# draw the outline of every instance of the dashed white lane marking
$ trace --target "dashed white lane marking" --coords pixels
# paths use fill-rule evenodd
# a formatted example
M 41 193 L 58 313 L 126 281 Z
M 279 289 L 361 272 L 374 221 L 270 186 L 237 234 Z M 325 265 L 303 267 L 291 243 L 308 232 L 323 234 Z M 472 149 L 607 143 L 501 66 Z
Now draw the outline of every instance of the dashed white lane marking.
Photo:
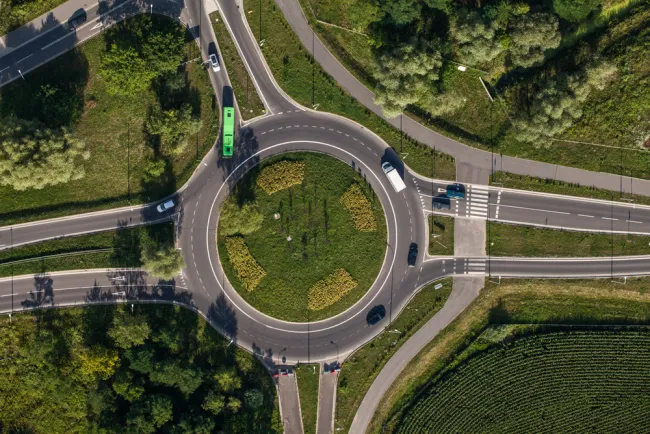
M 578 216 L 582 217 L 593 218 L 595 217 L 591 215 L 578 214 Z
M 602 219 L 614 221 L 615 221 L 619 220 L 615 218 L 602 217 Z
M 642 224 L 643 223 L 639 221 L 627 220 L 626 219 L 627 222 L 632 223 L 638 224 Z

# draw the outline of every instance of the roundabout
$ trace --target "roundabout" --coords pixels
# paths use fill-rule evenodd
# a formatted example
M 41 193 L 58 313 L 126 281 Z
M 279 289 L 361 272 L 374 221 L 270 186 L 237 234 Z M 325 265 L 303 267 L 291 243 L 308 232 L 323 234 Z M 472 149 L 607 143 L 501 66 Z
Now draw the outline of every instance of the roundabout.
M 229 284 L 253 307 L 273 317 L 287 321 L 304 322 L 325 319 L 342 312 L 359 300 L 374 282 L 385 259 L 386 245 L 386 221 L 381 204 L 368 184 L 349 165 L 323 154 L 297 152 L 269 157 L 242 176 L 226 201 L 221 204 L 217 235 L 218 254 Z M 290 177 L 293 170 L 297 177 L 292 185 L 280 185 L 279 190 L 268 193 L 261 185 L 270 176 L 277 175 L 280 182 Z M 367 212 L 363 221 L 355 222 L 354 216 L 342 203 L 344 197 L 358 202 L 360 207 Z

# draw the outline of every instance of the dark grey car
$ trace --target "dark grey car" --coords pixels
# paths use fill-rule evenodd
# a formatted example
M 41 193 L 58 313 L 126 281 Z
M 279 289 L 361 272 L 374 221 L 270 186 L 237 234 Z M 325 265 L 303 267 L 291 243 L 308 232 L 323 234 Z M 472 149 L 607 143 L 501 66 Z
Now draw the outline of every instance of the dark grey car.
M 432 205 L 434 209 L 450 209 L 450 199 L 444 196 L 437 196 L 432 199 Z

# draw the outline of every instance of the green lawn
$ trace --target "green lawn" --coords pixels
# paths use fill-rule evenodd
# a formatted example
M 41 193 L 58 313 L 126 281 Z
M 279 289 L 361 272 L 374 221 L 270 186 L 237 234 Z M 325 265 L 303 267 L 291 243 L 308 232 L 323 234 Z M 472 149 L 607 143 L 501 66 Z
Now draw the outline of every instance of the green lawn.
M 316 430 L 316 426 L 318 405 L 319 383 L 321 373 L 320 371 L 321 367 L 317 364 L 300 365 L 295 368 L 295 372 L 297 377 L 298 389 L 300 400 L 300 404 L 303 426 L 305 434 L 315 434 Z
M 10 32 L 35 19 L 62 4 L 66 0 L 28 0 L 19 2 L 4 2 L 0 3 L 0 36 L 3 36 Z
M 428 218 L 430 236 L 428 249 L 430 255 L 454 255 L 454 225 L 455 219 L 452 217 L 433 215 Z
M 243 236 L 251 254 L 267 273 L 253 291 L 245 290 L 230 262 L 221 228 L 218 237 L 219 254 L 229 281 L 247 302 L 268 315 L 290 321 L 313 321 L 326 318 L 345 310 L 365 294 L 376 279 L 385 255 L 387 231 L 382 205 L 369 186 L 348 164 L 321 154 L 302 152 L 278 156 L 261 162 L 259 170 L 281 160 L 305 162 L 303 183 L 269 195 L 256 184 L 257 168 L 249 172 L 237 185 L 235 197 L 244 202 L 256 200 L 263 218 L 261 230 Z M 321 310 L 311 311 L 307 310 L 307 295 L 312 286 L 339 268 L 347 270 L 358 285 L 335 303 Z M 373 232 L 362 232 L 355 229 L 350 213 L 340 203 L 341 196 L 353 182 L 358 182 L 372 204 L 377 230 Z M 278 220 L 273 219 L 276 212 L 282 217 Z M 289 235 L 293 241 L 286 241 Z
M 165 179 L 158 183 L 145 185 L 142 180 L 145 159 L 154 153 L 146 138 L 143 126 L 150 106 L 157 102 L 156 86 L 135 98 L 108 96 L 104 82 L 97 74 L 101 57 L 106 49 L 103 37 L 99 36 L 88 41 L 76 49 L 66 53 L 25 76 L 26 80 L 20 80 L 0 89 L 0 115 L 14 115 L 29 119 L 37 113 L 46 119 L 56 115 L 59 124 L 71 126 L 75 136 L 85 141 L 91 157 L 84 163 L 85 177 L 80 180 L 38 190 L 15 191 L 8 187 L 0 187 L 0 220 L 4 225 L 157 200 L 175 191 L 189 178 L 197 164 L 196 157 L 201 158 L 212 146 L 217 136 L 219 127 L 219 112 L 207 72 L 201 64 L 189 63 L 183 67 L 186 80 L 185 88 L 180 93 L 182 98 L 191 104 L 193 112 L 200 115 L 203 125 L 198 135 L 189 137 L 189 144 L 181 154 L 170 158 Z M 41 107 L 38 97 L 41 87 L 47 85 L 55 86 L 63 91 L 75 109 L 70 113 L 59 113 L 54 107 L 48 110 Z M 194 42 L 188 41 L 186 47 L 187 59 L 196 58 L 198 50 Z M 170 24 L 170 19 L 156 15 L 151 18 L 155 25 Z
M 0 251 L 0 277 L 15 275 L 43 273 L 56 271 L 80 269 L 122 267 L 137 267 L 141 266 L 140 257 L 140 240 L 148 234 L 153 232 L 167 239 L 173 238 L 173 223 L 162 223 L 153 226 L 120 229 L 116 231 L 110 231 L 51 240 Z M 107 250 L 99 252 L 91 252 L 96 250 Z
M 616 235 L 581 232 L 576 232 L 514 225 L 492 222 L 488 222 L 486 248 L 490 255 L 497 256 L 546 257 L 581 257 L 617 255 L 617 256 L 650 254 L 650 236 L 615 234 Z
M 362 400 L 372 383 L 383 367 L 401 346 L 405 342 L 438 311 L 442 308 L 452 290 L 452 279 L 446 279 L 427 285 L 418 292 L 390 326 L 391 330 L 400 330 L 399 334 L 385 331 L 352 354 L 342 365 L 338 383 L 335 422 L 335 430 L 341 428 L 347 432 Z M 441 289 L 435 290 L 434 286 L 438 283 L 444 284 Z
M 294 33 L 277 6 L 272 0 L 262 0 L 262 35 L 265 40 L 262 50 L 266 60 L 278 83 L 284 91 L 301 104 L 311 108 L 313 104 L 319 104 L 318 110 L 339 114 L 359 123 L 376 133 L 400 154 L 407 154 L 404 162 L 413 170 L 423 175 L 443 179 L 455 180 L 455 160 L 446 154 L 437 153 L 435 173 L 433 167 L 433 150 L 427 146 L 419 143 L 407 137 L 402 138 L 401 133 L 377 116 L 373 114 L 338 86 L 334 81 L 313 59 Z M 259 30 L 259 13 L 260 3 L 256 0 L 245 0 L 246 16 L 257 37 Z M 312 87 L 312 69 L 314 79 Z M 312 102 L 312 90 L 315 97 Z
M 460 353 L 470 346 L 487 326 L 501 324 L 524 324 L 547 323 L 572 324 L 647 324 L 650 319 L 650 278 L 632 278 L 624 284 L 604 279 L 598 280 L 503 280 L 498 284 L 488 282 L 477 299 L 446 328 L 431 341 L 404 369 L 404 373 L 391 387 L 380 403 L 373 419 L 369 433 L 394 432 L 407 405 L 430 380 L 434 378 L 453 362 Z
M 213 12 L 210 16 L 210 20 L 217 39 L 223 60 L 225 63 L 233 87 L 233 91 L 237 100 L 243 121 L 265 114 L 264 106 L 251 79 L 227 29 L 218 12 Z
M 584 197 L 605 200 L 624 201 L 650 205 L 650 198 L 646 196 L 617 192 L 578 185 L 550 179 L 545 179 L 522 175 L 518 175 L 505 172 L 496 172 L 490 179 L 490 185 L 502 186 L 506 188 L 543 192 L 565 195 Z
M 650 426 L 646 416 L 650 410 L 649 387 L 650 371 L 643 368 L 650 363 L 650 329 L 646 328 L 552 328 L 532 328 L 509 337 L 509 331 L 501 328 L 489 328 L 479 337 L 493 342 L 487 348 L 468 357 L 454 369 L 449 370 L 426 388 L 420 396 L 408 405 L 394 432 L 399 433 L 464 431 L 468 432 L 593 431 L 613 432 L 623 426 L 632 431 L 646 431 Z M 458 411 L 460 402 L 464 411 Z

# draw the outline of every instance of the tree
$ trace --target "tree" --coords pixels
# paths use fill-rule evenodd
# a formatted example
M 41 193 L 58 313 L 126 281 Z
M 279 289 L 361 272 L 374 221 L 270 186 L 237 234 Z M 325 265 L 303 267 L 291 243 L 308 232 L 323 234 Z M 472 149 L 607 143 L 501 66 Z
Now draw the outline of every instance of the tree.
M 227 406 L 228 410 L 232 412 L 232 413 L 236 413 L 240 410 L 241 406 L 241 402 L 238 398 L 231 396 L 228 399 Z
M 109 337 L 114 341 L 116 346 L 123 349 L 126 349 L 144 344 L 145 340 L 149 337 L 151 330 L 146 317 L 123 312 L 114 316 L 112 325 L 108 332 Z
M 198 367 L 189 367 L 181 366 L 180 363 L 173 359 L 167 359 L 154 365 L 156 367 L 149 372 L 149 379 L 154 382 L 178 388 L 181 392 L 187 396 L 194 392 L 203 382 L 203 378 L 202 373 Z
M 601 0 L 553 0 L 553 9 L 560 17 L 568 21 L 579 22 L 583 20 L 595 9 L 600 5 Z
M 98 379 L 107 380 L 113 375 L 120 364 L 120 359 L 116 351 L 104 347 L 94 346 L 83 352 L 79 356 L 81 360 L 81 374 L 92 381 Z
M 179 109 L 162 110 L 159 106 L 153 109 L 146 124 L 146 128 L 149 134 L 159 136 L 162 144 L 169 154 L 175 155 L 181 152 L 185 148 L 189 136 L 198 133 L 202 124 L 201 120 L 192 115 L 192 109 L 189 104 L 185 104 Z
M 561 36 L 559 30 L 559 22 L 557 16 L 550 14 L 536 13 L 525 15 L 514 22 L 510 34 L 511 41 L 510 50 L 510 58 L 513 64 L 518 66 L 529 67 L 542 63 L 544 60 L 544 54 L 546 50 L 559 47 Z
M 128 402 L 133 402 L 139 399 L 145 391 L 144 386 L 144 382 L 142 378 L 138 378 L 138 381 L 134 381 L 134 376 L 130 370 L 120 370 L 115 376 L 112 381 L 112 387 L 115 392 L 124 397 Z
M 422 6 L 420 2 L 416 0 L 379 0 L 380 7 L 385 14 L 389 16 L 390 20 L 397 25 L 404 25 L 409 23 L 421 16 Z
M 247 408 L 252 409 L 250 410 L 255 410 L 262 406 L 264 398 L 262 392 L 257 389 L 250 389 L 245 392 L 244 397 L 244 402 Z
M 220 390 L 226 393 L 231 393 L 240 388 L 241 386 L 241 378 L 238 377 L 235 369 L 230 369 L 222 368 L 216 373 L 214 377 L 218 384 L 220 388 Z
M 157 76 L 157 72 L 152 69 L 133 47 L 120 48 L 117 44 L 113 44 L 109 50 L 102 58 L 100 70 L 100 74 L 106 82 L 107 92 L 111 95 L 127 96 L 134 97 L 139 95 L 149 87 L 153 79 Z
M 581 106 L 594 89 L 602 90 L 608 81 L 612 79 L 616 70 L 614 66 L 606 63 L 594 63 L 581 72 L 569 75 L 565 74 L 549 81 L 540 91 L 535 94 L 529 113 L 521 114 L 515 121 L 517 132 L 516 136 L 521 141 L 531 143 L 536 147 L 549 146 L 552 142 L 552 138 L 557 136 L 572 126 L 575 120 L 583 116 Z
M 217 394 L 212 391 L 210 391 L 206 397 L 201 407 L 205 410 L 216 416 L 224 410 L 225 406 L 225 398 L 223 395 Z
M 420 101 L 420 106 L 433 116 L 442 116 L 446 114 L 452 113 L 460 109 L 466 104 L 467 100 L 464 96 L 459 95 L 457 91 L 453 90 L 448 92 L 437 94 L 430 94 Z
M 496 26 L 503 27 L 507 26 L 513 18 L 525 15 L 529 12 L 530 8 L 528 4 L 523 2 L 513 3 L 509 0 L 500 0 L 500 1 L 486 5 L 484 15 L 488 21 L 495 24 Z
M 353 30 L 360 32 L 366 31 L 369 25 L 382 19 L 383 14 L 379 6 L 373 0 L 351 0 L 351 2 L 347 9 L 349 22 Z
M 142 249 L 142 268 L 149 274 L 165 279 L 172 279 L 185 266 L 181 253 L 175 249 L 173 245 L 159 245 L 152 242 L 145 243 Z
M 84 178 L 85 171 L 78 161 L 88 159 L 90 155 L 86 149 L 83 141 L 74 138 L 67 129 L 55 130 L 48 129 L 36 122 L 31 122 L 11 117 L 3 120 L 3 126 L 0 130 L 0 185 L 9 186 L 19 191 L 30 189 L 38 189 Z
M 255 202 L 246 202 L 240 207 L 233 198 L 228 198 L 223 204 L 221 208 L 219 227 L 223 234 L 228 235 L 240 234 L 245 235 L 253 233 L 261 228 L 263 219 L 263 215 L 259 212 L 259 208 Z
M 497 33 L 498 27 L 495 22 L 490 23 L 486 23 L 478 12 L 473 12 L 468 14 L 464 14 L 459 17 L 455 25 L 454 32 L 454 36 L 458 45 L 458 53 L 461 59 L 470 64 L 483 64 L 491 61 L 504 51 L 504 48 L 500 42 Z
M 184 53 L 184 33 L 181 27 L 175 24 L 167 26 L 165 29 L 158 29 L 157 31 L 150 33 L 142 49 L 142 56 L 153 71 L 158 76 L 168 73 L 172 73 L 176 72 L 183 61 Z
M 131 407 L 127 417 L 127 423 L 135 432 L 144 433 L 154 433 L 167 422 L 171 420 L 173 416 L 173 408 L 171 398 L 160 394 L 155 395 L 147 395 L 141 400 L 134 403 Z
M 144 166 L 143 171 L 143 182 L 154 182 L 159 181 L 162 176 L 165 172 L 166 168 L 166 162 L 161 159 L 147 159 Z
M 377 81 L 377 86 L 375 90 L 375 103 L 382 106 L 382 110 L 387 117 L 394 117 L 401 113 L 408 105 L 418 103 L 427 93 L 436 92 L 431 85 L 439 79 L 439 71 L 442 64 L 440 52 L 418 48 L 416 42 L 402 45 L 389 52 L 379 56 L 374 76 Z
M 253 360 L 251 356 L 243 351 L 238 349 L 235 353 L 235 361 L 239 370 L 245 374 L 249 372 L 253 369 Z

